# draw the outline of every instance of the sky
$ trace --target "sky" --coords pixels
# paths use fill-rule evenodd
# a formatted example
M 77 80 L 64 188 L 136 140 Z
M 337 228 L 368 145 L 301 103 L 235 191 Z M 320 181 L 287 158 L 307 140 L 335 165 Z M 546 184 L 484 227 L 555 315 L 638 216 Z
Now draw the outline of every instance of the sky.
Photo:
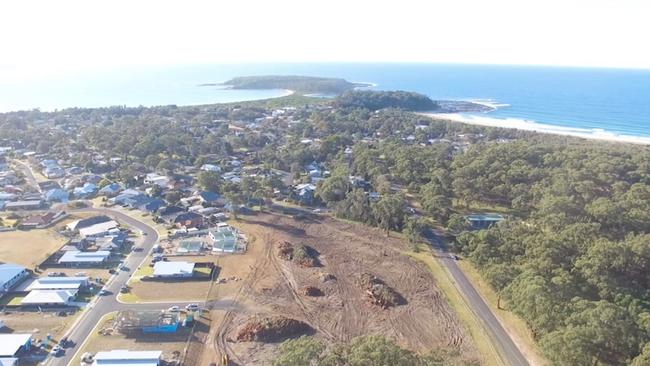
M 282 0 L 149 1 L 145 0 L 77 1 L 47 0 L 2 1 L 0 8 L 0 78 L 18 78 L 73 71 L 153 65 L 157 66 L 206 63 L 322 62 L 403 62 L 517 64 L 594 67 L 650 68 L 650 49 L 647 45 L 647 37 L 650 33 L 650 0 L 550 0 L 538 1 L 516 0 L 450 0 L 446 1 Z

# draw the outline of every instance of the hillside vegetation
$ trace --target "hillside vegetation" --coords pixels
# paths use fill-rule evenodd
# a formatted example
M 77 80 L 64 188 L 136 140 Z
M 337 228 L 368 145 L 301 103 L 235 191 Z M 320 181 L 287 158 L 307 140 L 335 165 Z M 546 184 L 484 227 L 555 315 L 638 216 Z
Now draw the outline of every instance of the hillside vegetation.
M 415 92 L 395 91 L 352 90 L 344 93 L 335 99 L 334 105 L 341 108 L 363 108 L 371 110 L 377 110 L 387 108 L 398 108 L 411 111 L 434 111 L 439 109 L 439 105 L 435 102 L 426 96 Z
M 338 94 L 362 85 L 363 84 L 352 83 L 340 78 L 309 77 L 307 76 L 289 76 L 267 75 L 265 76 L 251 76 L 237 77 L 227 81 L 222 84 L 230 86 L 234 89 L 288 89 L 300 94 L 320 93 L 323 94 Z

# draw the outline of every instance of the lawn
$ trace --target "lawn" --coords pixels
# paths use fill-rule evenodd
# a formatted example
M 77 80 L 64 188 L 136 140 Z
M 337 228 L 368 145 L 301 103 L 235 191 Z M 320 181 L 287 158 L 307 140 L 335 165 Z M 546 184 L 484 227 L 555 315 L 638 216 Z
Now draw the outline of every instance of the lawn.
M 8 294 L 0 298 L 0 306 L 19 306 L 21 305 L 21 301 L 23 300 L 25 296 L 23 295 L 16 295 Z
M 40 264 L 63 245 L 67 240 L 53 229 L 39 229 L 39 230 L 3 232 L 0 233 L 0 257 L 2 261 L 21 265 L 31 269 Z

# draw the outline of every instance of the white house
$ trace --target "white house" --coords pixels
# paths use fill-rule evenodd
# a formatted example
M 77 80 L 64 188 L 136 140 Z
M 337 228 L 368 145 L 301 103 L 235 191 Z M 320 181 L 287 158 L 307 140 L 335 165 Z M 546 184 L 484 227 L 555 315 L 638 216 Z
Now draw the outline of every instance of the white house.
M 199 168 L 203 171 L 221 172 L 221 168 L 218 165 L 212 164 L 204 164 Z
M 95 224 L 78 230 L 81 237 L 85 238 L 86 237 L 97 237 L 104 236 L 110 233 L 110 232 L 118 227 L 118 223 L 113 220 L 109 221 Z
M 119 365 L 122 366 L 127 365 L 150 366 L 158 366 L 160 362 L 160 358 L 163 352 L 159 351 L 139 351 L 117 350 L 111 350 L 113 351 L 99 352 L 95 355 L 93 366 L 115 366 Z
M 190 262 L 185 262 L 181 261 L 175 262 L 169 262 L 162 261 L 154 263 L 154 277 L 163 278 L 185 278 L 192 277 L 194 269 L 195 264 Z
M 110 256 L 110 251 L 102 251 L 86 252 L 76 251 L 66 251 L 58 261 L 59 264 L 66 264 L 75 266 L 84 265 L 95 265 L 100 264 L 107 261 Z
M 148 185 L 156 185 L 162 188 L 166 188 L 168 184 L 170 179 L 168 177 L 160 175 L 156 173 L 148 173 L 144 179 L 144 183 Z
M 28 276 L 27 268 L 14 264 L 4 263 L 0 265 L 0 297 L 5 293 L 11 290 L 15 286 Z
M 71 304 L 75 299 L 78 292 L 77 290 L 33 290 L 26 295 L 21 301 L 21 305 L 48 306 L 66 306 Z
M 28 291 L 41 290 L 78 290 L 83 287 L 88 286 L 88 277 L 43 277 L 36 280 L 30 284 L 27 288 Z
M 21 351 L 27 350 L 31 347 L 32 336 L 31 334 L 21 333 L 11 333 L 9 334 L 0 334 L 0 358 L 4 359 L 9 358 L 13 358 L 17 356 Z

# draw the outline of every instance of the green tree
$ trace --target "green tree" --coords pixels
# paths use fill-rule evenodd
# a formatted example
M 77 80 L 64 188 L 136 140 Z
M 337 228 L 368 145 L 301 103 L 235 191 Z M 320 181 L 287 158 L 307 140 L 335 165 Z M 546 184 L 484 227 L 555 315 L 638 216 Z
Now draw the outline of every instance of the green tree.
M 313 337 L 301 336 L 301 337 L 283 342 L 278 348 L 279 355 L 273 362 L 273 366 L 307 366 L 318 360 L 325 347 L 321 341 Z
M 454 235 L 458 235 L 465 231 L 469 229 L 469 223 L 465 216 L 457 214 L 452 214 L 449 219 L 447 224 L 447 228 L 450 233 Z
M 407 207 L 407 203 L 402 193 L 394 194 L 384 195 L 378 202 L 372 205 L 373 216 L 379 227 L 387 232 L 387 236 L 391 230 L 401 230 L 405 219 L 405 211 Z
M 220 193 L 222 184 L 221 176 L 217 172 L 211 171 L 201 171 L 197 177 L 197 182 L 201 189 L 212 192 L 216 193 Z

